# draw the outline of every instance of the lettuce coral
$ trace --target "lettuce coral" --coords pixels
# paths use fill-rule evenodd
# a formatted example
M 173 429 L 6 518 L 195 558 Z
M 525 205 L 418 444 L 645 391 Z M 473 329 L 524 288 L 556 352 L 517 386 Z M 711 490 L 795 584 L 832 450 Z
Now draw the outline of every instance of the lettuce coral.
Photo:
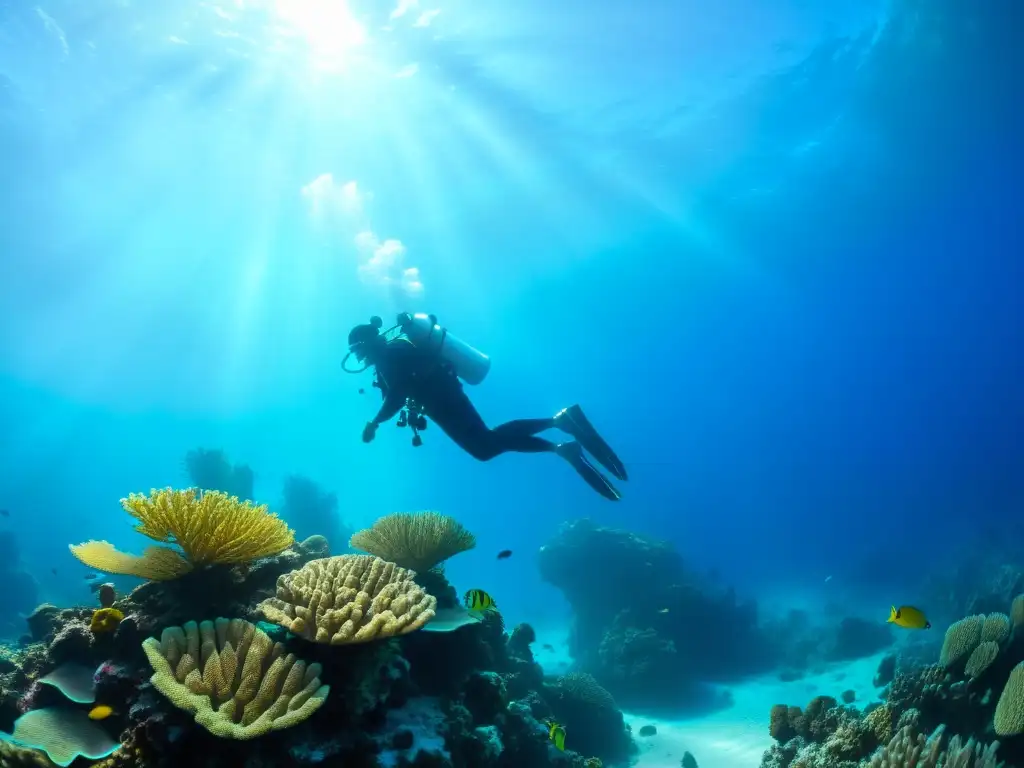
M 154 671 L 151 682 L 174 706 L 194 714 L 196 722 L 216 736 L 241 740 L 253 739 L 274 730 L 288 728 L 309 718 L 326 701 L 330 688 L 319 681 L 320 666 L 300 661 L 254 625 L 244 620 L 219 618 L 215 621 L 189 622 L 181 627 L 170 627 L 164 630 L 160 639 L 150 638 L 143 642 L 143 649 Z

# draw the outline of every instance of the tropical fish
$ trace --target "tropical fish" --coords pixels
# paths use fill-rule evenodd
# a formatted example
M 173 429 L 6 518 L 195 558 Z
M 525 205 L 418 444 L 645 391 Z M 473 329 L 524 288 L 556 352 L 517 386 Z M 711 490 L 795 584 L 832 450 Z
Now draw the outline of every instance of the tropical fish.
M 507 549 L 499 552 L 496 559 L 505 559 L 509 558 L 513 554 L 511 550 Z
M 95 580 L 99 578 L 99 574 L 95 573 L 87 573 L 83 578 L 87 581 L 91 581 Z
M 648 724 L 641 727 L 638 732 L 641 737 L 648 737 L 653 736 L 657 734 L 657 730 L 656 726 Z
M 94 720 L 104 720 L 115 712 L 109 705 L 97 705 L 88 712 L 89 719 Z
M 549 731 L 549 738 L 556 748 L 562 752 L 565 748 L 566 728 L 554 721 L 548 721 L 547 724 Z
M 902 606 L 898 608 L 891 606 L 888 622 L 907 629 L 927 629 L 932 626 L 920 609 L 910 606 Z
M 492 597 L 485 591 L 477 589 L 471 589 L 466 592 L 464 596 L 465 606 L 471 612 L 484 613 L 498 610 L 496 604 Z
M 659 613 L 664 614 L 665 614 L 669 613 L 669 608 L 666 607 L 659 610 Z

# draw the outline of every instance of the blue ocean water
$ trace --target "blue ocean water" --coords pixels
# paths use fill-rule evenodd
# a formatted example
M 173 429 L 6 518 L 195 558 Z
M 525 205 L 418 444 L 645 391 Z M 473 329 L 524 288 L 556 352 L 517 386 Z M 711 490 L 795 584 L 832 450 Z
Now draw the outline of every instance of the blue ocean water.
M 459 588 L 486 587 L 510 616 L 542 625 L 567 623 L 569 607 L 537 573 L 537 552 L 565 522 L 582 517 L 673 541 L 689 563 L 770 608 L 832 599 L 867 617 L 919 598 L 922 580 L 983 542 L 1017 532 L 1024 497 L 1021 176 L 1020 8 L 997 0 L 802 2 L 485 3 L 254 1 L 145 3 L 0 2 L 0 506 L 41 599 L 68 604 L 92 599 L 67 544 L 97 538 L 140 549 L 117 500 L 131 492 L 188 484 L 183 457 L 195 447 L 218 449 L 254 470 L 256 499 L 279 506 L 284 478 L 299 473 L 339 496 L 339 515 L 353 529 L 391 511 L 436 509 L 457 517 L 478 536 L 478 548 L 450 562 L 448 575 Z M 488 423 L 549 415 L 577 401 L 630 467 L 618 504 L 596 496 L 555 456 L 510 455 L 479 464 L 429 427 L 419 448 L 390 424 L 367 446 L 359 434 L 378 406 L 367 376 L 346 376 L 340 366 L 352 325 L 405 310 L 435 312 L 442 325 L 492 357 L 492 372 L 469 393 Z

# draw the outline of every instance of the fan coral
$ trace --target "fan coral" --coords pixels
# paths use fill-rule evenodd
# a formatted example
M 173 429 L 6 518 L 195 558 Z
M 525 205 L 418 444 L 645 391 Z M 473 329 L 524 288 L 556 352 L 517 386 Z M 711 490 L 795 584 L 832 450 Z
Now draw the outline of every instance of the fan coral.
M 436 512 L 398 513 L 387 515 L 377 520 L 371 528 L 356 532 L 351 538 L 349 543 L 352 548 L 364 551 L 405 568 L 421 573 L 428 571 L 455 555 L 475 547 L 475 537 L 453 518 Z
M 104 541 L 93 541 L 71 546 L 72 554 L 86 565 L 105 572 L 135 576 L 156 581 L 178 578 L 198 566 L 214 564 L 234 564 L 247 562 L 281 552 L 294 542 L 293 531 L 264 505 L 255 505 L 216 491 L 198 493 L 194 489 L 174 490 L 153 490 L 149 495 L 133 494 L 121 501 L 123 509 L 139 521 L 135 529 L 153 540 L 175 544 L 182 552 L 165 547 L 149 547 L 141 557 L 123 553 Z
M 331 645 L 357 643 L 405 634 L 421 628 L 435 615 L 436 600 L 413 581 L 414 573 L 382 559 L 367 555 L 344 555 L 310 561 L 300 569 L 280 577 L 277 586 L 277 595 L 262 602 L 258 608 L 268 621 L 278 624 L 307 639 Z
M 143 648 L 154 671 L 151 681 L 156 688 L 176 706 L 194 714 L 197 722 L 216 736 L 241 740 L 255 738 L 271 731 L 287 728 L 305 720 L 325 702 L 330 689 L 319 681 L 320 666 L 297 660 L 293 654 L 286 654 L 283 644 L 273 642 L 268 635 L 244 620 L 219 618 L 214 622 L 188 622 L 184 626 L 165 628 L 159 641 L 151 637 L 143 642 Z

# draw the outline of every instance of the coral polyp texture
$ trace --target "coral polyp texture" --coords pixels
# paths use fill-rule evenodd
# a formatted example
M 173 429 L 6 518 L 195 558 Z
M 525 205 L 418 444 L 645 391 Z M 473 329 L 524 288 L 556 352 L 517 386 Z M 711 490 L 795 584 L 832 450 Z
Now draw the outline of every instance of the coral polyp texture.
M 152 684 L 174 705 L 193 714 L 197 723 L 218 737 L 243 740 L 256 738 L 274 730 L 288 728 L 309 718 L 326 700 L 330 689 L 319 680 L 320 664 L 307 665 L 248 621 L 220 619 L 215 621 L 189 622 L 183 626 L 165 628 L 159 640 L 148 638 L 142 646 L 153 670 Z
M 138 521 L 135 530 L 156 541 L 175 545 L 176 549 L 160 546 L 148 547 L 140 557 L 122 552 L 106 541 L 91 541 L 71 546 L 72 554 L 89 567 L 109 573 L 134 576 L 154 581 L 170 580 L 181 577 L 198 566 L 241 564 L 282 552 L 294 543 L 294 532 L 277 515 L 270 513 L 265 505 L 257 505 L 217 491 L 177 490 L 168 488 L 151 491 L 149 495 L 133 494 L 121 500 L 122 508 Z
M 424 573 L 438 566 L 455 555 L 473 549 L 476 544 L 475 536 L 453 518 L 434 511 L 408 513 L 393 513 L 380 518 L 369 528 L 359 531 L 352 535 L 349 543 L 352 548 L 363 551 L 418 573 Z
M 281 625 L 300 637 L 319 643 L 338 645 L 364 642 L 406 634 L 422 627 L 435 616 L 436 600 L 413 581 L 416 573 L 371 555 L 343 555 L 311 561 L 297 571 L 281 576 L 278 581 L 276 596 L 263 601 L 258 608 L 268 621 Z

